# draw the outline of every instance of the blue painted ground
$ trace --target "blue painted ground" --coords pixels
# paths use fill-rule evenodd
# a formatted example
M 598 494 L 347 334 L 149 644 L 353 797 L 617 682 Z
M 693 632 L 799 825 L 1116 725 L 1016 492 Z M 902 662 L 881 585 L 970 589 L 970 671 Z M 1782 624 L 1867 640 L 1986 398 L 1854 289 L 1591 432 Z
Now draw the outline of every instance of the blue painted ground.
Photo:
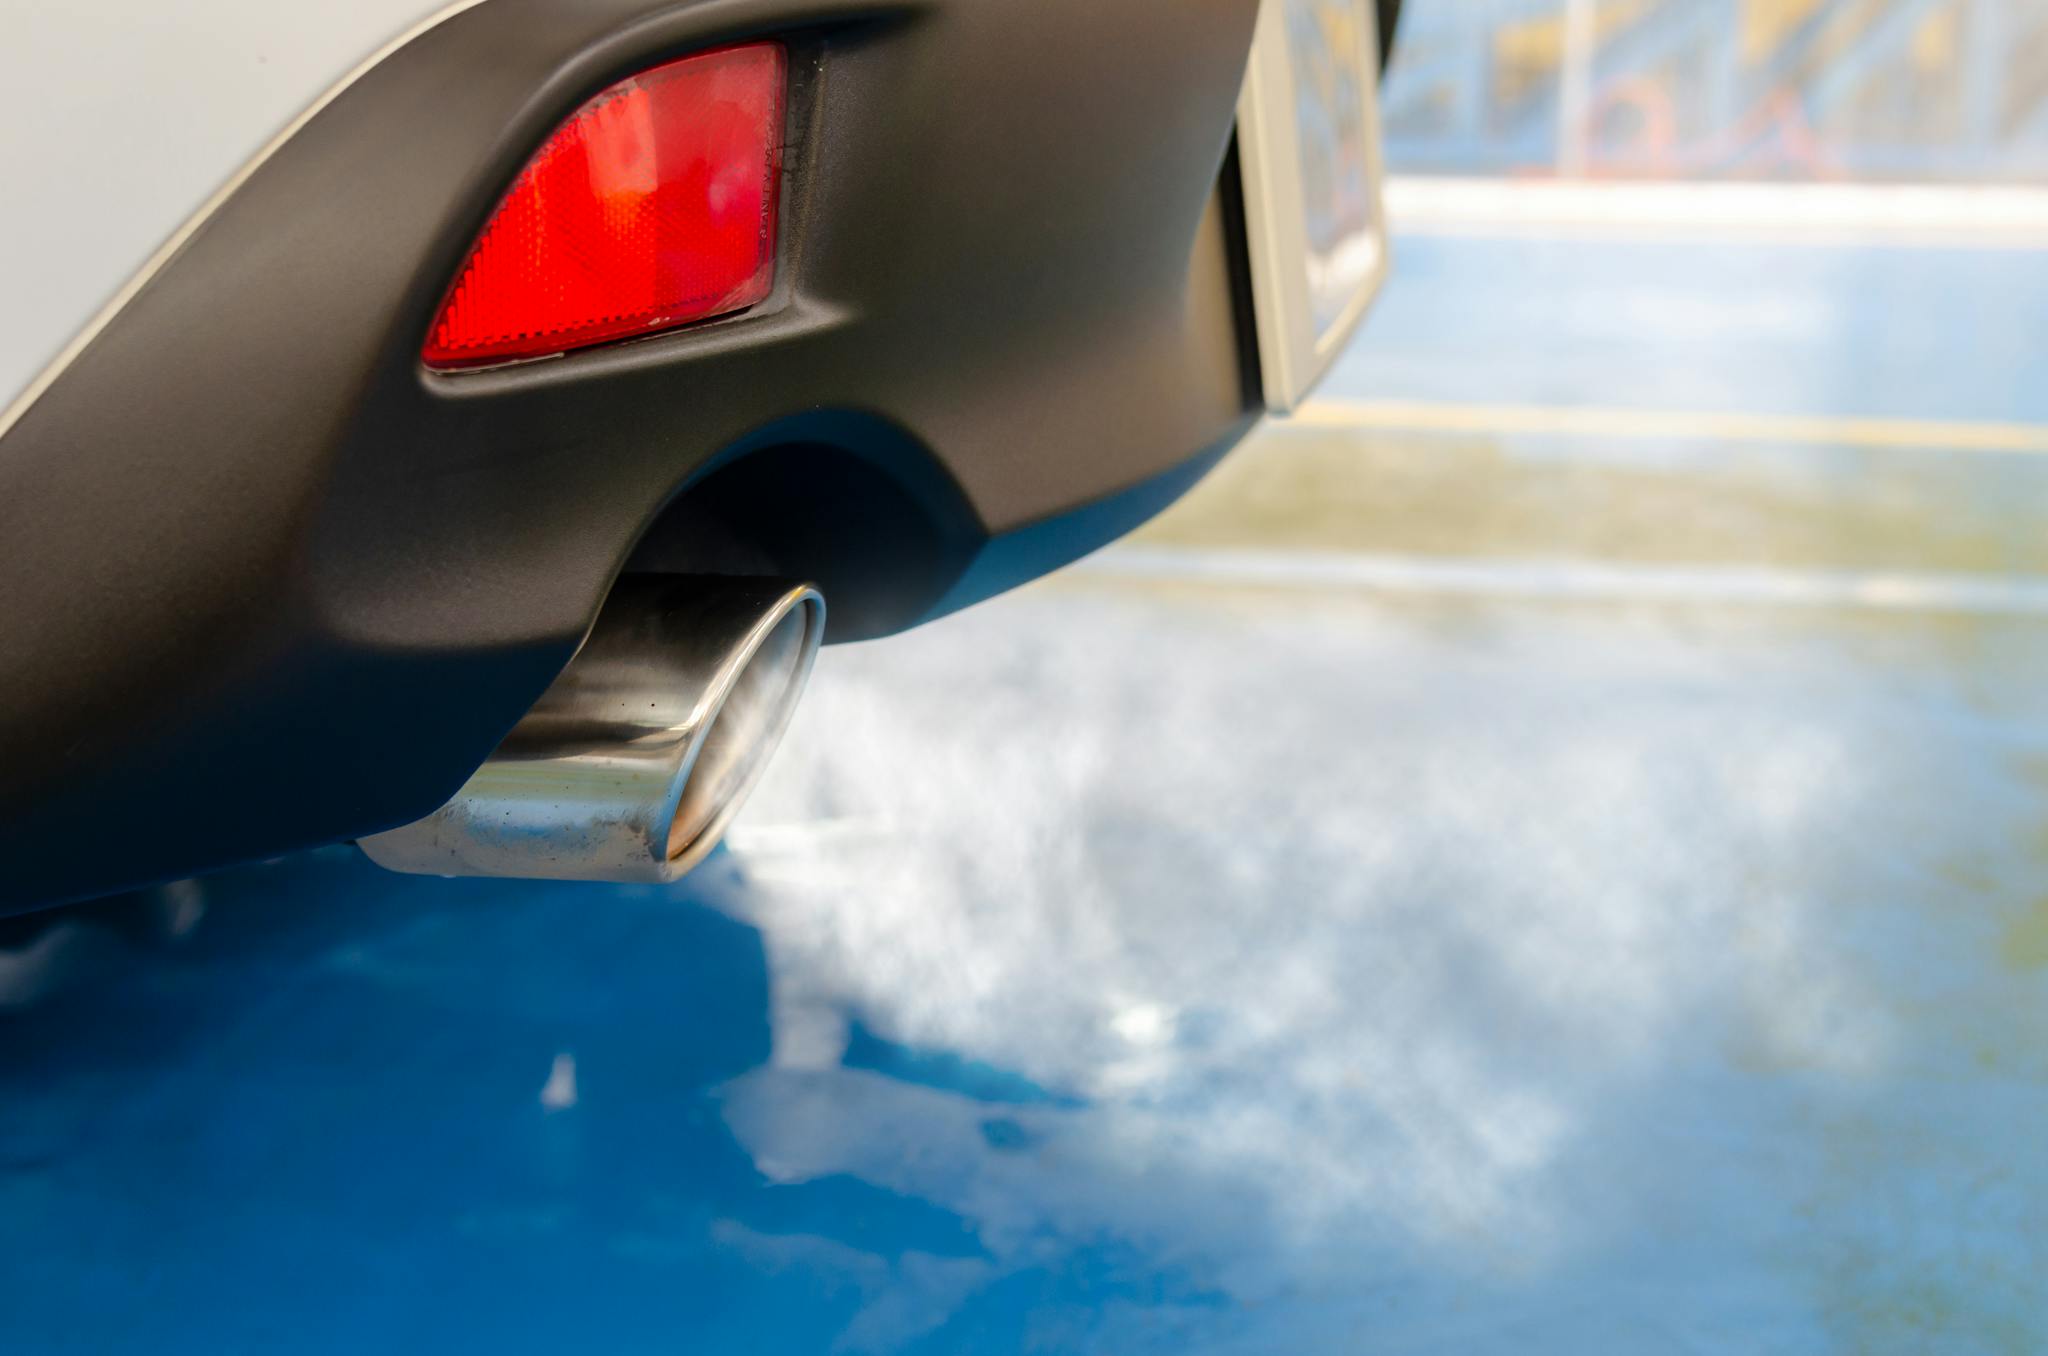
M 341 848 L 172 889 L 153 905 L 163 940 L 74 927 L 71 987 L 0 1018 L 0 1349 L 8 1352 L 477 1351 L 1312 1353 L 2021 1352 L 2048 1344 L 2048 903 L 2048 629 L 2037 616 L 1358 592 L 1128 582 L 1098 572 L 1034 588 L 888 643 L 829 651 L 789 745 L 724 854 L 677 889 L 429 881 L 384 875 Z M 2046 268 L 2036 255 L 1770 252 L 1704 264 L 1665 247 L 1402 240 L 1399 279 L 1331 394 L 2000 419 L 2042 417 Z
M 1802 244 L 1407 236 L 1397 239 L 1394 272 L 1363 332 L 1325 384 L 1322 394 L 1502 404 L 1585 405 L 1666 410 L 1946 419 L 2048 421 L 2048 250 L 1847 248 Z

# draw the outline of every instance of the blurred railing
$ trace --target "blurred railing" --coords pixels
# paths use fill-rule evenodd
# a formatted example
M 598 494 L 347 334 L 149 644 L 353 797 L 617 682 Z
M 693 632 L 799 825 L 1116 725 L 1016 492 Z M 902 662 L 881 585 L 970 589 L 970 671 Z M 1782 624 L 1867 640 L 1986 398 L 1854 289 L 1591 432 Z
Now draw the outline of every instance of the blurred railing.
M 2048 180 L 2048 0 L 1408 0 L 1386 93 L 1384 129 L 1390 170 L 1397 174 L 1812 180 L 1862 179 L 2020 184 Z

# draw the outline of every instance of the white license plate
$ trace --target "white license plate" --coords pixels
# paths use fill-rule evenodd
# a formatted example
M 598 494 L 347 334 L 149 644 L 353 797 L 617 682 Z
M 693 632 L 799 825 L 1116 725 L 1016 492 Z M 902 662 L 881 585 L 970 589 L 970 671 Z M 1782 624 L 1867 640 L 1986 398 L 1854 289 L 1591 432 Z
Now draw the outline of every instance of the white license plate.
M 1381 160 L 1376 98 L 1378 53 L 1372 0 L 1263 0 L 1238 113 L 1238 145 L 1265 404 L 1276 413 L 1293 409 L 1328 369 L 1366 311 L 1386 271 L 1388 255 L 1380 198 Z

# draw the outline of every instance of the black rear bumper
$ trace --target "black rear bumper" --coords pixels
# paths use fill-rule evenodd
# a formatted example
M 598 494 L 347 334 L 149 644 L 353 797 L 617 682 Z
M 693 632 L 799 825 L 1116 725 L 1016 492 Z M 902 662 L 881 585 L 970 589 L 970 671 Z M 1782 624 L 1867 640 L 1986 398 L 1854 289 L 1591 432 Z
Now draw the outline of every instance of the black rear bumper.
M 1219 193 L 1254 0 L 928 0 L 881 6 L 844 0 L 490 0 L 433 28 L 368 72 L 264 162 L 0 440 L 0 907 L 74 898 L 382 829 L 432 811 L 477 765 L 571 656 L 628 555 L 822 577 L 840 639 L 887 633 L 1008 586 L 1105 542 L 1161 506 L 1250 425 L 1243 306 L 1227 193 Z M 510 177 L 562 116 L 614 79 L 689 50 L 770 33 L 790 44 L 792 78 L 779 280 L 768 302 L 743 315 L 635 343 L 494 371 L 435 375 L 416 356 L 443 287 Z M 784 519 L 747 500 L 787 492 L 802 509 Z M 717 482 L 715 521 L 693 510 L 693 488 Z

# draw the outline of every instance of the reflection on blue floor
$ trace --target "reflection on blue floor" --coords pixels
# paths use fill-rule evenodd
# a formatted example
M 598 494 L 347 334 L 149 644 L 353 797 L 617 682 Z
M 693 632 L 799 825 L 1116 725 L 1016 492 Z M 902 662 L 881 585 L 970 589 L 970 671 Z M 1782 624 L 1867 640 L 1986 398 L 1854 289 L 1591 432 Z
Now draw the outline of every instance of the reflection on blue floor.
M 240 1349 L 612 1350 L 685 1344 L 696 1350 L 826 1350 L 863 1305 L 861 1277 L 791 1276 L 734 1243 L 824 1233 L 837 1245 L 880 1257 L 975 1258 L 974 1232 L 953 1213 L 843 1176 L 786 1186 L 765 1180 L 722 1122 L 719 1086 L 768 1057 L 767 982 L 760 936 L 677 891 L 658 897 L 579 887 L 445 884 L 391 878 L 340 851 L 207 884 L 205 926 L 190 944 L 11 1023 L 5 1060 L 8 1268 L 5 1328 L 19 1346 L 214 1351 Z M 540 1097 L 557 1054 L 573 1060 L 573 1094 Z M 694 889 L 730 888 L 729 861 Z
M 739 866 L 726 854 L 683 888 L 664 890 L 431 882 L 387 876 L 343 850 L 207 882 L 204 926 L 175 952 L 147 955 L 9 1023 L 0 1079 L 8 1114 L 0 1131 L 0 1213 L 9 1227 L 3 1318 L 8 1350 L 637 1350 L 776 1351 L 972 1349 L 980 1336 L 1002 1349 L 1050 1313 L 1200 1298 L 1180 1267 L 1112 1238 L 1063 1242 L 1042 1265 L 994 1269 L 975 1222 L 945 1207 L 839 1172 L 787 1183 L 765 1177 L 725 1123 L 729 1082 L 769 1058 L 768 978 L 760 935 L 715 910 L 720 894 L 745 889 Z M 1014 1075 L 943 1052 L 921 1053 L 856 1031 L 845 1064 L 986 1106 L 979 1135 L 988 1154 L 1031 1154 L 1039 1147 L 1004 1104 L 1077 1108 Z M 940 1341 L 917 1342 L 962 1294 L 978 1297 Z
M 766 1056 L 765 978 L 758 935 L 705 909 L 608 898 L 599 890 L 444 885 L 387 879 L 344 851 L 206 885 L 207 920 L 186 951 L 150 960 L 9 1024 L 5 1069 L 5 1211 L 11 1240 L 5 1326 L 26 1347 L 99 1349 L 389 1349 L 393 1339 L 439 1349 L 591 1349 L 688 1325 L 721 1349 L 746 1349 L 745 1315 L 776 1287 L 705 1237 L 702 1217 L 788 1214 L 721 1126 L 711 1089 Z M 575 1107 L 547 1111 L 537 1096 L 556 1051 L 574 1051 L 578 1097 Z M 820 1344 L 836 1332 L 829 1310 L 816 1316 Z M 636 1257 L 633 1241 L 667 1239 Z

